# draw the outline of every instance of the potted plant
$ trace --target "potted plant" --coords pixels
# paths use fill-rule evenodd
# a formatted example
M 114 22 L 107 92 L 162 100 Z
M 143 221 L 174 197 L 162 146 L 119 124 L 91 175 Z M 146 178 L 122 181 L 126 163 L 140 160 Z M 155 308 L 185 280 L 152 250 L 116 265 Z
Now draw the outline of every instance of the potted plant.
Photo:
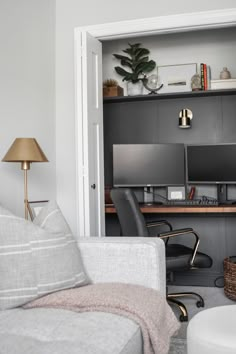
M 108 79 L 103 82 L 103 95 L 104 97 L 115 96 L 123 96 L 123 88 L 122 88 L 119 86 L 117 81 L 113 79 Z
M 128 55 L 128 56 L 117 54 L 112 54 L 115 58 L 120 60 L 121 65 L 128 68 L 128 71 L 123 68 L 119 66 L 116 66 L 115 69 L 116 72 L 123 77 L 122 81 L 127 81 L 127 85 L 128 95 L 134 95 L 141 94 L 143 86 L 143 79 L 145 78 L 145 74 L 151 72 L 156 66 L 156 61 L 150 60 L 148 56 L 150 52 L 147 48 L 142 48 L 140 43 L 135 44 L 129 44 L 128 43 L 129 47 L 122 51 Z

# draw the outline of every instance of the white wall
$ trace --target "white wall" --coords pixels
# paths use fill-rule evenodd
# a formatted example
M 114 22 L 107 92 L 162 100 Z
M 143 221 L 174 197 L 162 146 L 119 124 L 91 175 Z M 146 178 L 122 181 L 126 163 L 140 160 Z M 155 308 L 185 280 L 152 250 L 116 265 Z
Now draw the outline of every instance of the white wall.
M 127 42 L 134 43 L 141 43 L 143 47 L 148 48 L 150 52 L 149 58 L 157 62 L 157 66 L 181 64 L 186 63 L 198 63 L 198 71 L 200 74 L 200 62 L 210 64 L 212 79 L 218 79 L 223 67 L 227 67 L 231 74 L 232 78 L 236 78 L 236 68 L 235 64 L 236 52 L 236 27 L 222 29 L 198 31 L 193 32 L 151 36 L 147 37 L 111 41 L 103 43 L 103 79 L 113 78 L 117 80 L 124 89 L 124 94 L 126 94 L 126 82 L 122 82 L 122 77 L 115 72 L 114 67 L 120 65 L 120 61 L 113 57 L 113 53 L 125 54 L 121 51 L 128 47 Z
M 49 163 L 33 163 L 29 172 L 29 199 L 34 200 L 56 198 L 55 173 L 55 76 L 55 0 L 0 0 L 0 123 L 0 158 L 1 160 L 16 137 L 35 137 L 50 161 Z M 23 195 L 23 173 L 18 163 L 10 163 L 0 162 L 0 203 L 19 215 L 24 216 Z
M 56 129 L 57 145 L 56 149 L 57 157 L 57 192 L 58 200 L 68 221 L 73 230 L 76 230 L 75 200 L 75 145 L 74 132 L 75 128 L 74 117 L 74 44 L 73 39 L 75 27 L 132 19 L 150 17 L 173 14 L 195 12 L 206 10 L 211 10 L 235 7 L 235 0 L 226 0 L 223 2 L 219 0 L 205 2 L 205 0 L 191 1 L 182 0 L 176 1 L 167 1 L 151 0 L 145 3 L 139 0 L 128 0 L 110 1 L 102 0 L 98 1 L 94 0 L 81 1 L 75 0 L 56 0 Z

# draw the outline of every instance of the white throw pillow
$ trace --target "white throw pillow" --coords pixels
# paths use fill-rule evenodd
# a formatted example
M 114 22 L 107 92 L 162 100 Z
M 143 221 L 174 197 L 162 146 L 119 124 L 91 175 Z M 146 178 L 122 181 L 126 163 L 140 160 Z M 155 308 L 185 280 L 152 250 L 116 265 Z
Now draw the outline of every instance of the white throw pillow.
M 49 202 L 40 212 L 33 223 L 22 218 L 16 216 L 1 206 L 0 207 L 0 309 L 7 309 L 19 306 L 48 293 L 68 288 L 85 285 L 88 281 L 82 263 L 79 251 L 76 242 L 71 233 L 70 229 L 63 216 L 60 210 L 55 202 Z

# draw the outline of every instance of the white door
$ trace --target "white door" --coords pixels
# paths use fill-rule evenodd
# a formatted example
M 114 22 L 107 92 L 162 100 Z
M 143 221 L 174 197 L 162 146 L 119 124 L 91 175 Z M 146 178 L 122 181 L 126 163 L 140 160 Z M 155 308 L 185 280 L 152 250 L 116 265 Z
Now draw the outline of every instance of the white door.
M 105 236 L 105 230 L 104 193 L 104 176 L 103 137 L 103 111 L 102 88 L 102 43 L 84 31 L 79 34 L 76 39 L 77 99 L 77 118 L 78 140 L 77 144 L 78 172 L 78 198 L 79 204 L 77 210 L 79 211 L 78 224 L 79 236 Z

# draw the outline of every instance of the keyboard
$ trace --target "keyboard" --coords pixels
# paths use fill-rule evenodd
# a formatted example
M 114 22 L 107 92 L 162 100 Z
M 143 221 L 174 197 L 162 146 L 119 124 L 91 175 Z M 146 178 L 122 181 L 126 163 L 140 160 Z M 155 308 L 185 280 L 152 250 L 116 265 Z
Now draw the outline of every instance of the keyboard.
M 195 199 L 191 200 L 169 200 L 164 203 L 164 204 L 169 205 L 186 206 L 218 206 L 219 204 L 217 200 L 211 199 Z

